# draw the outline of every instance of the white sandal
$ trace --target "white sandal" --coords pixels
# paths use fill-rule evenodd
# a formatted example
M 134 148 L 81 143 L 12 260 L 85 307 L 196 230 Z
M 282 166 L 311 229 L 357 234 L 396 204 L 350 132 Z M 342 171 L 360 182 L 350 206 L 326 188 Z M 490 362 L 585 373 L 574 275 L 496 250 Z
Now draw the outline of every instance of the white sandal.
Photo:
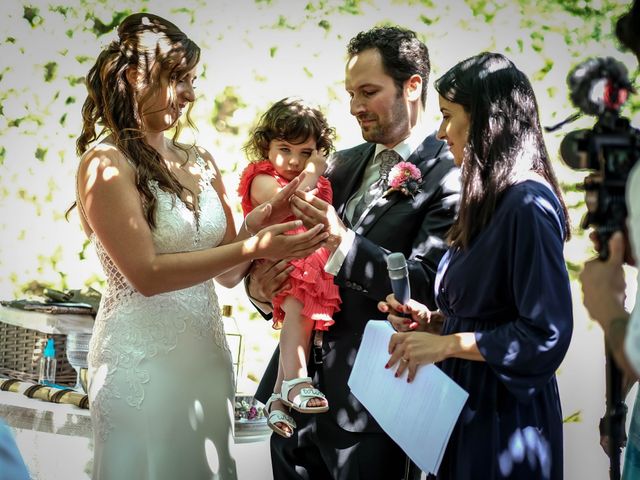
M 313 387 L 302 388 L 298 394 L 291 400 L 288 399 L 290 390 L 296 385 L 303 383 L 310 383 L 311 385 L 312 379 L 309 377 L 299 377 L 288 381 L 284 380 L 282 382 L 281 393 L 281 400 L 283 404 L 301 413 L 323 413 L 329 410 L 329 405 L 315 406 L 308 406 L 308 402 L 312 399 L 316 398 L 326 400 L 326 396 L 319 390 Z
M 267 424 L 272 431 L 285 438 L 290 438 L 293 434 L 294 429 L 297 427 L 296 423 L 293 418 L 282 410 L 276 410 L 270 411 L 271 404 L 278 400 L 283 400 L 280 394 L 274 392 L 268 400 L 264 408 L 269 414 L 267 420 Z M 288 426 L 291 431 L 287 431 L 276 425 L 276 423 L 282 423 Z

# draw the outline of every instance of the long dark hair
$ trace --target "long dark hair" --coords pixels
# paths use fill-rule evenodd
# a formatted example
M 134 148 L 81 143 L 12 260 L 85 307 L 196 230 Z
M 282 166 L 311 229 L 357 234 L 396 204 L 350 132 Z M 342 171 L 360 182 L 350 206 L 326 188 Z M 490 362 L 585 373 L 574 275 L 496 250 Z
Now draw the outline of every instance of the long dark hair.
M 450 240 L 454 246 L 465 248 L 490 221 L 501 196 L 508 187 L 514 183 L 515 174 L 524 169 L 537 173 L 549 183 L 561 203 L 565 219 L 565 241 L 570 235 L 568 213 L 545 146 L 539 121 L 537 102 L 531 85 L 525 74 L 503 55 L 485 52 L 458 63 L 435 82 L 435 88 L 442 97 L 463 107 L 470 117 L 469 136 L 464 155 L 462 171 L 462 198 L 458 216 L 450 232 Z
M 150 188 L 149 181 L 156 180 L 160 188 L 180 196 L 184 189 L 162 160 L 158 152 L 145 141 L 143 129 L 143 108 L 154 96 L 161 81 L 165 81 L 172 86 L 172 103 L 175 97 L 175 86 L 178 79 L 196 66 L 200 58 L 200 48 L 172 23 L 156 15 L 145 13 L 135 13 L 125 18 L 118 28 L 118 40 L 112 41 L 99 55 L 86 78 L 88 94 L 82 108 L 83 127 L 76 143 L 77 155 L 83 155 L 92 143 L 104 134 L 111 134 L 116 147 L 121 151 L 134 167 L 136 172 L 136 186 L 141 196 L 147 222 L 152 229 L 155 225 L 155 211 L 157 201 Z M 136 86 L 131 85 L 125 75 L 131 66 L 138 71 Z M 177 124 L 172 143 L 185 151 L 185 158 L 189 159 L 185 148 L 176 143 L 182 125 Z M 194 127 L 189 115 L 192 105 L 190 103 L 186 116 L 188 126 Z M 103 127 L 96 133 L 96 125 Z
M 326 156 L 334 150 L 333 141 L 335 134 L 335 130 L 329 126 L 325 117 L 320 110 L 305 103 L 302 99 L 295 97 L 286 97 L 273 104 L 260 118 L 257 125 L 253 130 L 249 139 L 243 147 L 246 155 L 250 162 L 260 161 L 268 158 L 269 147 L 271 140 L 283 140 L 293 144 L 302 143 L 313 137 L 316 141 L 316 149 Z

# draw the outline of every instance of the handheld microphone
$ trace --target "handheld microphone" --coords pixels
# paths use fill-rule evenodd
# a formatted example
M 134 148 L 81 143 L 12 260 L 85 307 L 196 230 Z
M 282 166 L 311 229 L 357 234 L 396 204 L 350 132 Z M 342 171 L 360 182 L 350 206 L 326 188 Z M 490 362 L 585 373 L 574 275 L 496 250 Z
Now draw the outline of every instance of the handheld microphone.
M 388 273 L 391 283 L 393 293 L 397 301 L 403 305 L 407 304 L 410 298 L 410 285 L 408 275 L 408 269 L 405 257 L 402 252 L 395 252 L 387 256 L 387 267 Z M 419 470 L 407 455 L 405 462 L 405 472 L 403 479 L 407 479 L 414 478 Z M 418 325 L 416 321 L 411 321 L 408 326 L 409 330 L 415 329 Z M 400 313 L 400 317 L 409 317 L 409 315 L 404 313 Z
M 408 276 L 408 270 L 406 260 L 402 252 L 395 252 L 387 256 L 387 267 L 393 293 L 398 302 L 404 305 L 410 300 L 410 286 Z

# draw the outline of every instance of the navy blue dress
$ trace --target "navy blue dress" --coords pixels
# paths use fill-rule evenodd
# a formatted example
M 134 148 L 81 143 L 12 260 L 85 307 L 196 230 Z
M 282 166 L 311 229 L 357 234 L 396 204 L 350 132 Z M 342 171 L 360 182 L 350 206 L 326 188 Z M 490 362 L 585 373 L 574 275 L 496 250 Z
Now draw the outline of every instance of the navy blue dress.
M 568 276 L 563 256 L 564 216 L 558 199 L 547 185 L 529 179 L 511 187 L 504 193 L 490 222 L 466 250 L 450 249 L 441 260 L 435 285 L 438 307 L 446 316 L 442 335 L 460 332 L 474 332 L 477 345 L 486 362 L 472 361 L 454 358 L 440 362 L 441 369 L 469 393 L 469 397 L 451 437 L 437 479 L 469 480 L 474 479 L 561 479 L 563 475 L 563 444 L 561 407 L 555 374 L 569 346 L 573 327 L 571 295 Z

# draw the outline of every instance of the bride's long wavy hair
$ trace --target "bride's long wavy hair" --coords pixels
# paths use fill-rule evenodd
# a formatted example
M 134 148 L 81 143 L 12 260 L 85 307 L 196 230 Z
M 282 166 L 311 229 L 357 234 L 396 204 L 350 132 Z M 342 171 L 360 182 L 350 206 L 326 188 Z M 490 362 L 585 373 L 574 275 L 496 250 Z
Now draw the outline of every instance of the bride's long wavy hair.
M 145 13 L 135 13 L 125 18 L 117 29 L 118 39 L 111 42 L 99 55 L 86 77 L 88 94 L 82 108 L 83 127 L 76 143 L 76 150 L 79 157 L 86 152 L 90 144 L 104 135 L 111 135 L 116 146 L 135 168 L 137 189 L 140 193 L 147 222 L 151 228 L 155 228 L 155 211 L 158 203 L 149 186 L 149 180 L 155 180 L 161 189 L 179 196 L 186 190 L 162 160 L 160 154 L 145 141 L 143 115 L 145 105 L 152 100 L 163 82 L 169 83 L 172 91 L 169 103 L 165 108 L 176 105 L 176 81 L 195 67 L 200 60 L 200 48 L 172 23 L 156 15 Z M 186 153 L 184 158 L 188 159 L 188 151 L 176 142 L 182 127 L 178 122 L 171 142 Z M 131 67 L 137 70 L 136 86 L 127 81 L 127 72 Z M 189 114 L 192 107 L 191 102 L 186 113 L 186 124 L 195 129 Z

